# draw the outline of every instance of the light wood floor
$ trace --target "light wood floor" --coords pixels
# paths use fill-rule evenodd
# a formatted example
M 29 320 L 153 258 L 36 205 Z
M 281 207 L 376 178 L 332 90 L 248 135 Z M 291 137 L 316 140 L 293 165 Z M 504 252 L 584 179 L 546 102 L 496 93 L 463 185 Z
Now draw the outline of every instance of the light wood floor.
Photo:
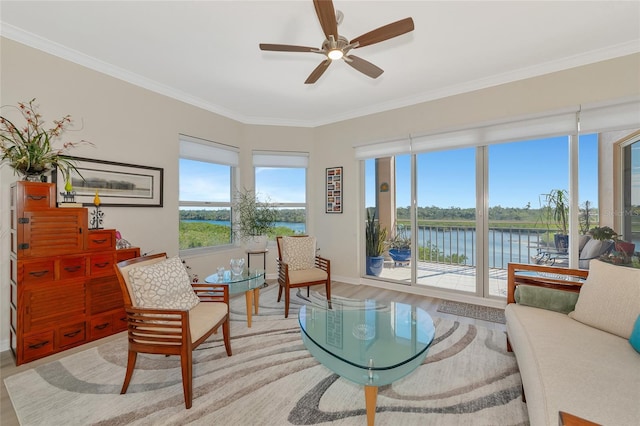
M 333 295 L 357 299 L 374 299 L 382 301 L 392 301 L 411 304 L 421 308 L 431 314 L 465 323 L 469 323 L 497 330 L 505 331 L 506 327 L 501 324 L 441 313 L 437 311 L 439 299 L 362 285 L 353 285 L 334 282 L 331 288 Z M 19 423 L 4 384 L 4 378 L 59 359 L 74 353 L 82 351 L 106 342 L 111 339 L 121 338 L 124 332 L 119 334 L 95 341 L 76 348 L 16 367 L 11 352 L 7 351 L 0 353 L 0 375 L 2 382 L 0 400 L 0 425 L 5 426 L 17 426 Z

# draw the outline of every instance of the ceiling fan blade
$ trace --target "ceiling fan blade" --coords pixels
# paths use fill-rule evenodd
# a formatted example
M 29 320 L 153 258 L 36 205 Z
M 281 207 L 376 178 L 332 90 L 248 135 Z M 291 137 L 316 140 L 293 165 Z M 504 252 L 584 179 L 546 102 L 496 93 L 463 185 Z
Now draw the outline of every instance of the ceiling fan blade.
M 309 76 L 305 82 L 305 84 L 312 84 L 316 82 L 323 74 L 331 63 L 332 62 L 329 58 L 318 65 Z
M 273 51 L 296 52 L 310 52 L 317 51 L 317 48 L 301 46 L 290 45 L 276 44 L 269 44 L 261 43 L 259 46 L 261 50 L 266 51 Z
M 353 55 L 348 56 L 344 57 L 346 63 L 353 67 L 353 68 L 374 79 L 380 76 L 383 72 L 385 71 L 373 64 L 363 59 Z
M 357 48 L 381 42 L 414 30 L 414 24 L 412 18 L 409 17 L 383 26 L 360 36 L 350 41 L 351 44 L 358 43 Z
M 321 26 L 325 35 L 326 39 L 330 39 L 330 36 L 333 36 L 334 40 L 338 41 L 338 36 L 336 16 L 335 10 L 333 4 L 331 0 L 313 0 L 316 12 Z

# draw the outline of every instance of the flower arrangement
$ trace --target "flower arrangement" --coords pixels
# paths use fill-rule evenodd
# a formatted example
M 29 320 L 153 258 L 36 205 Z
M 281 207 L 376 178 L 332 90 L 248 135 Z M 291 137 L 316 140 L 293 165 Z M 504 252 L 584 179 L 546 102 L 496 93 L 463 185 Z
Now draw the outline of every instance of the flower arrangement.
M 31 176 L 40 176 L 50 170 L 55 166 L 60 168 L 64 177 L 68 178 L 70 170 L 77 170 L 72 159 L 65 154 L 68 150 L 82 143 L 90 143 L 86 141 L 74 142 L 65 142 L 61 148 L 53 148 L 53 142 L 62 135 L 71 123 L 71 116 L 67 115 L 58 120 L 53 120 L 54 127 L 45 130 L 41 114 L 37 112 L 35 98 L 28 102 L 19 102 L 17 107 L 26 123 L 23 127 L 19 127 L 5 116 L 0 116 L 0 162 L 8 162 L 15 172 L 21 174 L 27 179 Z

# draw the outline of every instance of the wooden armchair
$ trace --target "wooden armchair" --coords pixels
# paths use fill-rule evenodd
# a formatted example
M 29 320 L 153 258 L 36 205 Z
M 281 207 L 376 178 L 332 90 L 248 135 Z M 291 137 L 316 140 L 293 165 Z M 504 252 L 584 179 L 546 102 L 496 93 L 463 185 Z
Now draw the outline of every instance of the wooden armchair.
M 331 289 L 330 260 L 316 255 L 315 237 L 305 236 L 277 237 L 278 255 L 277 259 L 279 288 L 277 302 L 281 301 L 283 290 L 285 295 L 285 318 L 288 318 L 290 299 L 290 289 L 295 288 L 307 287 L 307 296 L 309 296 L 309 287 L 313 285 L 324 284 L 328 301 L 331 302 Z
M 167 259 L 165 252 L 119 262 L 115 267 L 117 275 L 123 294 L 128 326 L 128 362 L 121 394 L 126 393 L 136 362 L 138 353 L 179 355 L 181 360 L 182 377 L 185 405 L 188 410 L 192 405 L 192 351 L 222 326 L 224 343 L 228 357 L 232 355 L 230 343 L 229 304 L 228 286 L 203 283 L 191 283 L 185 268 L 178 257 Z M 153 287 L 162 287 L 167 296 L 158 296 Z

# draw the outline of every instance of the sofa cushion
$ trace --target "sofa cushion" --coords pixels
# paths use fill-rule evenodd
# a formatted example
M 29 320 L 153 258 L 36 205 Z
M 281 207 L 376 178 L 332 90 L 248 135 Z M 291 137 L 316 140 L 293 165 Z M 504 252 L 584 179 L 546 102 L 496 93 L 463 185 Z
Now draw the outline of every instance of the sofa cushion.
M 578 297 L 578 293 L 542 287 L 527 285 L 518 285 L 515 290 L 515 301 L 520 304 L 560 312 L 566 314 L 574 310 Z
M 634 349 L 640 353 L 640 314 L 636 320 L 636 321 L 631 335 L 629 341 L 631 345 Z
M 640 374 L 631 374 L 640 370 L 640 356 L 629 344 L 627 340 L 578 322 L 561 313 L 511 303 L 507 305 L 505 312 L 508 337 L 517 359 L 526 398 L 526 403 L 531 426 L 558 425 L 558 411 L 564 411 L 602 425 L 635 425 L 640 417 L 640 405 L 638 401 L 640 389 Z
M 282 250 L 282 258 L 283 262 L 288 264 L 290 271 L 304 270 L 313 269 L 315 266 L 316 238 L 310 236 L 302 237 L 288 237 L 286 236 L 282 238 L 281 248 Z
M 585 282 L 582 286 L 574 311 L 569 314 L 571 318 L 604 331 L 615 334 L 626 339 L 630 337 L 636 319 L 640 313 L 640 269 L 618 266 L 597 260 L 592 260 L 590 266 L 590 272 Z
M 129 278 L 134 298 L 133 302 L 135 307 L 163 309 L 180 309 L 187 310 L 191 309 L 199 303 L 199 299 L 193 290 L 187 271 L 179 257 L 173 257 L 162 261 L 148 265 L 135 267 L 129 270 Z

